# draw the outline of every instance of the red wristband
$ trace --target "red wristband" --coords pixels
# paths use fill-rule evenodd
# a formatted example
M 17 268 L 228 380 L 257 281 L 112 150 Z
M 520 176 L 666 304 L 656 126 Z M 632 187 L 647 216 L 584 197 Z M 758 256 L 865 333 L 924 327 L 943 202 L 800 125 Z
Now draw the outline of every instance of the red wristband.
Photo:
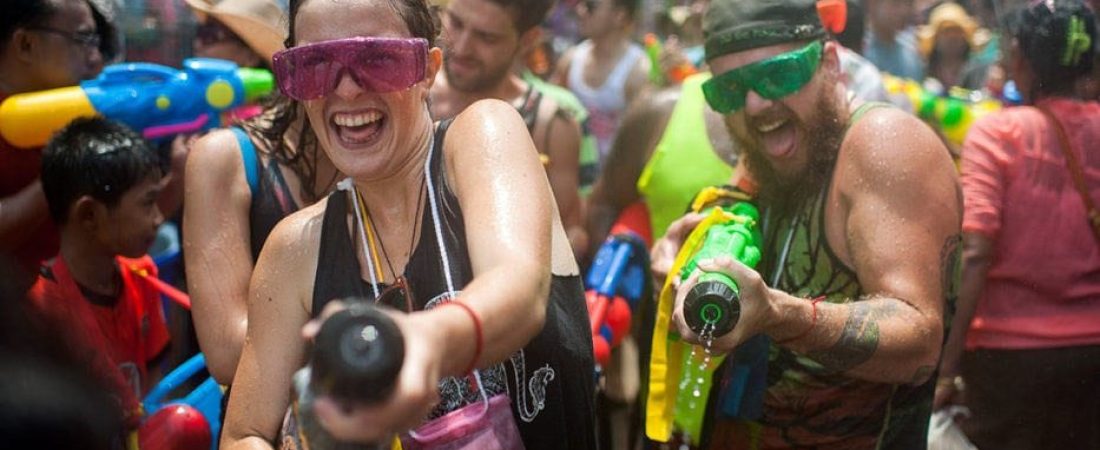
M 806 336 L 816 326 L 817 316 L 817 304 L 827 298 L 823 295 L 811 300 L 812 312 L 812 317 L 810 326 L 797 335 L 786 339 L 775 341 L 775 344 L 780 345 L 796 341 Z
M 474 355 L 467 368 L 463 373 L 468 374 L 472 372 L 476 367 L 481 355 L 483 347 L 483 333 L 481 321 L 476 312 L 468 305 L 458 300 L 454 300 L 444 303 L 444 305 L 456 305 L 468 313 L 473 322 L 476 336 Z

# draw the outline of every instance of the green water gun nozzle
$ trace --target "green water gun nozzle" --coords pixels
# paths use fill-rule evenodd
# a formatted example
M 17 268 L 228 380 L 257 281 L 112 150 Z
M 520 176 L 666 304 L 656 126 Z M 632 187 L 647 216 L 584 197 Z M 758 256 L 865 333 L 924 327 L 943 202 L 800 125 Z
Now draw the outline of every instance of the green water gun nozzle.
M 716 337 L 726 334 L 735 327 L 740 317 L 739 289 L 736 282 L 726 274 L 717 272 L 703 273 L 686 296 L 683 310 L 686 322 L 694 333 Z M 760 214 L 751 203 L 739 202 L 722 209 L 732 216 L 730 220 L 712 225 L 708 228 L 702 245 L 684 266 L 681 272 L 682 281 L 697 269 L 699 261 L 717 258 L 721 256 L 730 256 L 750 267 L 755 267 L 761 256 L 759 248 L 760 237 L 755 225 Z

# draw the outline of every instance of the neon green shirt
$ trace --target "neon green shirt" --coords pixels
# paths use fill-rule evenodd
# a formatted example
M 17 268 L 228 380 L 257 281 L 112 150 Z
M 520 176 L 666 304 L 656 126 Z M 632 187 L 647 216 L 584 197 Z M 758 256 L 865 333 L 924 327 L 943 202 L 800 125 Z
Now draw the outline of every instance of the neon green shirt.
M 708 137 L 704 116 L 705 101 L 701 88 L 702 83 L 711 77 L 708 72 L 689 76 L 682 84 L 683 91 L 673 110 L 663 134 L 654 151 L 638 179 L 637 188 L 647 204 L 654 239 L 664 235 L 669 225 L 684 214 L 696 193 L 704 187 L 729 183 L 733 169 L 716 155 Z

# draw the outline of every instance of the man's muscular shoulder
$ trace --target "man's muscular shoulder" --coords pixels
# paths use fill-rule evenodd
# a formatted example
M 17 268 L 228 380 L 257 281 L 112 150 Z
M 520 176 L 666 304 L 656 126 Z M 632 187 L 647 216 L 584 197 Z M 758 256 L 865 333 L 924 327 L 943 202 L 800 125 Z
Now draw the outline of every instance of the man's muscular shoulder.
M 900 186 L 910 183 L 924 183 L 937 174 L 953 178 L 954 171 L 949 152 L 937 135 L 923 122 L 911 115 L 893 107 L 879 107 L 868 111 L 861 119 L 851 125 L 842 143 L 837 164 L 837 181 L 852 188 L 868 188 Z
M 949 152 L 937 135 L 920 120 L 896 108 L 875 108 L 864 115 L 858 122 L 851 124 L 840 150 L 826 214 L 826 232 L 831 243 L 846 242 L 852 229 L 851 214 L 859 207 L 861 220 L 874 218 L 866 215 L 868 206 L 877 211 L 915 220 L 931 215 L 950 220 L 961 215 L 958 180 Z M 848 246 L 833 246 L 842 260 L 851 263 Z

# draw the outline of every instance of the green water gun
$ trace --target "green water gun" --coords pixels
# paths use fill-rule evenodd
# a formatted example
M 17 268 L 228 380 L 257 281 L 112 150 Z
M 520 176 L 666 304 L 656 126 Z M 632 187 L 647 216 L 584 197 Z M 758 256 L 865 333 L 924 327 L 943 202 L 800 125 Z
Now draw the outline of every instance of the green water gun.
M 749 267 L 755 267 L 761 258 L 760 243 L 762 239 L 756 224 L 760 217 L 756 207 L 747 202 L 737 202 L 721 208 L 730 215 L 730 220 L 712 225 L 707 231 L 703 243 L 685 264 L 680 273 L 681 281 L 685 281 L 698 267 L 698 262 L 724 256 L 732 257 Z M 702 274 L 686 296 L 684 304 L 684 316 L 689 328 L 698 335 L 723 336 L 735 327 L 740 316 L 739 289 L 736 282 L 726 274 L 718 272 L 708 272 Z

